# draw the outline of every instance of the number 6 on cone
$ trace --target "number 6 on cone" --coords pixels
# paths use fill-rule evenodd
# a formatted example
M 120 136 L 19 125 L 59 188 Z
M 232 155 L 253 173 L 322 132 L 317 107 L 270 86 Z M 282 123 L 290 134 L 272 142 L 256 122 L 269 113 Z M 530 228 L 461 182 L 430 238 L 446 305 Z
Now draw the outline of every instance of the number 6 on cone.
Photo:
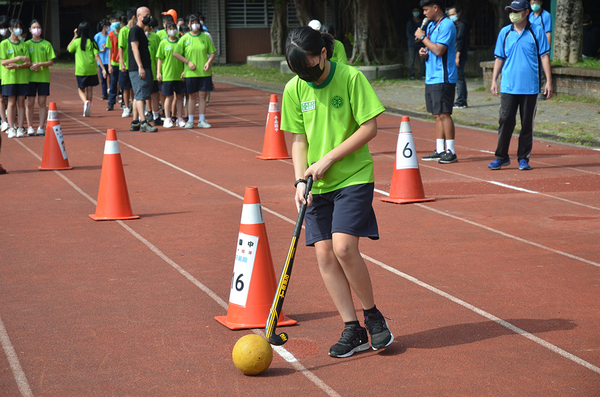
M 279 346 L 287 342 L 289 336 L 284 332 L 277 334 L 274 332 L 280 315 L 290 279 L 298 241 L 300 235 L 307 206 L 305 202 L 301 206 L 290 246 L 278 285 L 274 299 L 270 310 L 265 329 L 265 336 L 272 345 Z M 313 180 L 312 175 L 307 178 L 305 200 L 307 200 L 312 186 Z

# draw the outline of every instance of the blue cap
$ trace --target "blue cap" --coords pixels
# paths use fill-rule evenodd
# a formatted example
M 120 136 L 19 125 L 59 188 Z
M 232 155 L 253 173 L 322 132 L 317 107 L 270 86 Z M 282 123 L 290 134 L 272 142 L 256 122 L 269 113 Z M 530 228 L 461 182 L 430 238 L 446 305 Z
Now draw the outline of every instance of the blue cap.
M 513 0 L 510 5 L 505 7 L 505 10 L 509 10 L 520 11 L 528 9 L 530 9 L 530 6 L 529 1 L 525 0 Z

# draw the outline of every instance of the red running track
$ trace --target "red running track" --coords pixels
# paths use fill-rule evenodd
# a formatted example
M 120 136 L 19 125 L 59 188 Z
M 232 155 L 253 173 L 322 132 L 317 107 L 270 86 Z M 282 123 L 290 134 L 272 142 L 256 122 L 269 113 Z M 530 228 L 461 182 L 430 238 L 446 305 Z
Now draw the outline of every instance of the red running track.
M 313 250 L 301 244 L 283 311 L 300 324 L 286 329 L 292 339 L 276 353 L 270 369 L 259 377 L 245 377 L 232 364 L 231 351 L 238 338 L 252 331 L 230 331 L 213 319 L 226 311 L 245 186 L 258 186 L 276 273 L 281 270 L 296 219 L 291 161 L 259 161 L 270 92 L 218 83 L 206 115 L 213 129 L 171 130 L 160 128 L 157 134 L 130 133 L 119 111 L 107 112 L 96 91 L 91 118 L 83 118 L 72 71 L 53 70 L 51 101 L 56 101 L 72 171 L 39 172 L 44 138 L 4 139 L 0 160 L 9 173 L 0 177 L 0 372 L 0 396 L 73 396 L 336 395 L 511 396 L 600 396 L 600 316 L 598 303 L 600 280 L 600 151 L 536 139 L 529 172 L 519 171 L 515 164 L 496 172 L 485 167 L 493 158 L 496 133 L 457 127 L 458 164 L 419 163 L 426 194 L 437 201 L 422 204 L 396 205 L 374 201 L 382 239 L 361 244 L 375 287 L 377 303 L 387 317 L 396 339 L 385 351 L 359 353 L 345 360 L 327 357 L 328 349 L 337 339 L 343 327 L 319 277 Z M 95 211 L 106 128 L 116 128 L 133 210 L 142 219 L 123 222 L 94 222 L 87 216 Z M 400 117 L 385 113 L 378 118 L 379 134 L 370 145 L 375 161 L 377 198 L 389 193 Z M 419 158 L 433 151 L 434 124 L 413 119 L 411 123 Z M 510 153 L 516 153 L 516 138 Z

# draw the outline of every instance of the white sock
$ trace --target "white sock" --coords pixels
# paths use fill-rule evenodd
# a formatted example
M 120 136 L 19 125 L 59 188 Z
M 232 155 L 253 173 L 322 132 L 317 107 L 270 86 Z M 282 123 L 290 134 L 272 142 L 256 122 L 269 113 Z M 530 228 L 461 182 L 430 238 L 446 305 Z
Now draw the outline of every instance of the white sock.
M 455 149 L 454 144 L 455 140 L 453 139 L 449 139 L 451 140 L 446 140 L 446 144 L 447 150 L 448 150 L 452 153 L 455 154 Z
M 159 119 L 160 115 L 159 117 L 159 112 L 152 112 L 153 114 L 154 121 L 155 120 Z
M 205 114 L 200 114 L 199 117 L 199 121 L 201 121 L 205 119 Z
M 188 117 L 188 121 L 189 121 L 193 122 L 194 118 L 194 116 L 193 115 L 189 115 Z
M 442 153 L 445 151 L 444 148 L 444 139 L 436 139 L 436 152 L 438 153 Z

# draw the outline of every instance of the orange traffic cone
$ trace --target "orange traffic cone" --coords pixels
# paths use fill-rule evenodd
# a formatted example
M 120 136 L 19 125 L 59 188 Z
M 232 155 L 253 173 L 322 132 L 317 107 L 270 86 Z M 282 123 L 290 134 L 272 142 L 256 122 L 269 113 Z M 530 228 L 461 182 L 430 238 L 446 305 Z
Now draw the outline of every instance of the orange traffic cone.
M 45 137 L 43 153 L 41 166 L 38 167 L 39 170 L 67 170 L 74 169 L 69 164 L 65 145 L 57 110 L 56 103 L 52 102 L 49 105 L 47 121 L 47 131 Z
M 225 326 L 233 330 L 253 328 L 264 328 L 266 323 L 278 282 L 275 274 L 257 187 L 246 187 L 239 234 L 229 301 L 227 316 L 218 316 L 214 318 Z M 292 325 L 297 322 L 282 315 L 279 319 L 278 326 Z
M 283 133 L 280 129 L 281 119 L 281 115 L 276 93 L 272 94 L 270 100 L 263 147 L 262 156 L 255 156 L 260 159 L 270 160 L 271 159 L 287 159 L 291 158 L 288 153 Z
M 380 198 L 381 201 L 401 204 L 419 202 L 434 201 L 436 198 L 425 198 L 424 191 L 417 160 L 416 153 L 409 117 L 404 116 L 401 120 L 400 132 L 397 143 L 397 148 L 395 164 L 389 198 Z
M 96 221 L 107 220 L 117 220 L 136 219 L 140 216 L 134 216 L 132 213 L 121 157 L 115 129 L 108 129 L 105 144 L 104 155 L 98 197 L 96 209 L 96 213 L 88 215 Z

